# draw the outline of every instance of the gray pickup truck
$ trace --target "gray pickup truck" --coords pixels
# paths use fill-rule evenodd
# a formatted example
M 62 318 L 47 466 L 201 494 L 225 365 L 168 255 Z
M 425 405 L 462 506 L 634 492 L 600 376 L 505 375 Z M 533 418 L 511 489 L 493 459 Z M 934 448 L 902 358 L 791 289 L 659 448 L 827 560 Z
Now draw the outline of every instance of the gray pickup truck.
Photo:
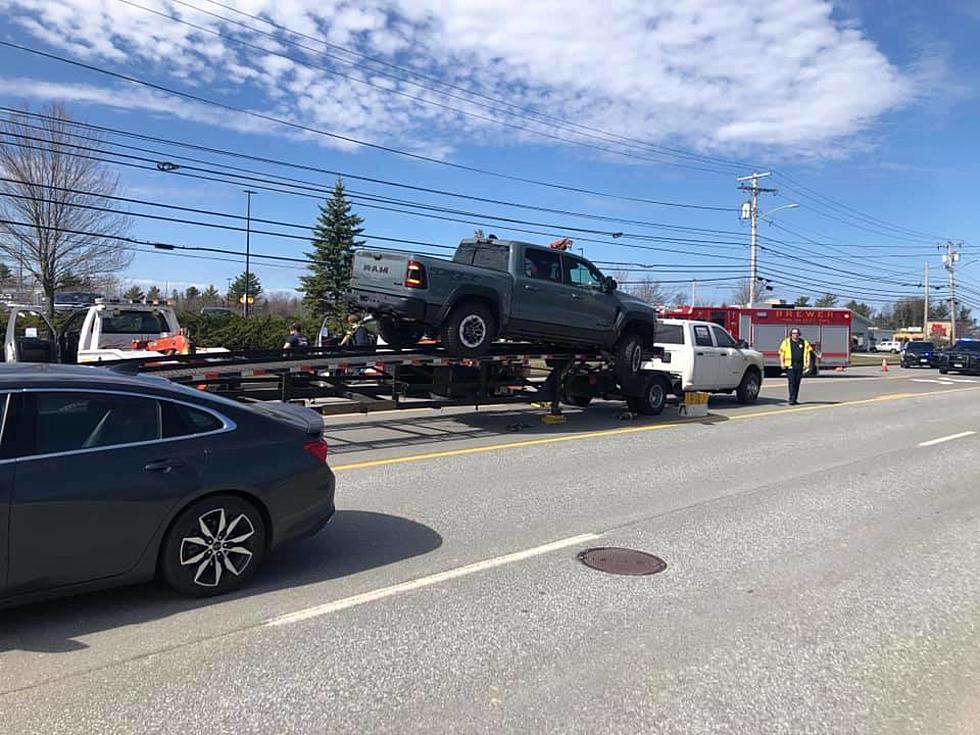
M 490 239 L 463 239 L 451 261 L 431 256 L 379 250 L 358 250 L 354 256 L 349 301 L 354 308 L 376 316 L 382 338 L 395 348 L 415 343 L 424 333 L 437 338 L 454 356 L 477 357 L 483 355 L 495 339 L 530 340 L 562 345 L 595 347 L 613 351 L 619 374 L 632 376 L 639 372 L 643 351 L 653 346 L 657 312 L 647 303 L 618 291 L 615 280 L 602 274 L 593 264 L 566 251 L 521 242 Z

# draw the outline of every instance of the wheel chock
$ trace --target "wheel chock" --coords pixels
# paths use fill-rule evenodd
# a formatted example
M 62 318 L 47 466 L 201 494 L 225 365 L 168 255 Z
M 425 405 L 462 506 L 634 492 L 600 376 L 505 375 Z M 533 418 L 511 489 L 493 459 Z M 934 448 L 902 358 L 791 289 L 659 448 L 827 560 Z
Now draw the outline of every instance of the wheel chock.
M 546 414 L 542 416 L 542 423 L 549 425 L 563 424 L 567 422 L 567 417 L 562 414 Z

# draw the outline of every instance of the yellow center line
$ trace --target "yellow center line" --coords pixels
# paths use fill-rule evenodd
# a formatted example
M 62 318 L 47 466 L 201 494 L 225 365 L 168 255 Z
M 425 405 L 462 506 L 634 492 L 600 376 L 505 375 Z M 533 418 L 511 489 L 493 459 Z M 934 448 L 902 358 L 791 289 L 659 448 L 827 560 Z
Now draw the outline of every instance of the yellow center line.
M 649 425 L 600 430 L 520 441 L 441 451 L 359 462 L 331 467 L 338 472 L 418 462 L 434 459 L 462 456 L 535 446 L 587 440 L 588 439 L 659 431 L 705 422 L 703 418 L 694 418 Z M 762 411 L 725 417 L 717 415 L 708 417 L 708 421 L 736 421 L 864 405 L 938 395 L 980 390 L 980 385 L 966 388 L 946 389 L 915 393 L 911 392 L 897 393 L 865 399 L 845 401 L 839 403 L 806 405 L 789 408 Z

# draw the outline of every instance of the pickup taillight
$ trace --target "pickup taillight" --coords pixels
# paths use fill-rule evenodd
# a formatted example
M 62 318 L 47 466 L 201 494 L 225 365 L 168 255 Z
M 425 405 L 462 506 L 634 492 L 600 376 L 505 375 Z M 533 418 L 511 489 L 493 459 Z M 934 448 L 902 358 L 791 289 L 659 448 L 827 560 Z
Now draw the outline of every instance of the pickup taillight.
M 417 261 L 410 260 L 407 265 L 404 286 L 410 288 L 416 288 L 420 289 L 426 287 L 426 274 L 424 266 Z

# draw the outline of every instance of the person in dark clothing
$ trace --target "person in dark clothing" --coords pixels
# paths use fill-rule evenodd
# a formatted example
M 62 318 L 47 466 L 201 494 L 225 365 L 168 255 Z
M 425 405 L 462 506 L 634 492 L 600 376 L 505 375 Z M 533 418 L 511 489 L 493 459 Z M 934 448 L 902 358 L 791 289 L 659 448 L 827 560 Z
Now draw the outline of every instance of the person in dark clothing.
M 309 347 L 309 341 L 301 332 L 301 325 L 298 323 L 292 323 L 289 328 L 289 332 L 282 349 L 303 349 Z
M 780 365 L 787 372 L 790 405 L 797 405 L 801 381 L 804 371 L 810 364 L 812 357 L 812 347 L 808 341 L 802 338 L 799 328 L 793 328 L 788 338 L 784 339 L 779 348 Z

